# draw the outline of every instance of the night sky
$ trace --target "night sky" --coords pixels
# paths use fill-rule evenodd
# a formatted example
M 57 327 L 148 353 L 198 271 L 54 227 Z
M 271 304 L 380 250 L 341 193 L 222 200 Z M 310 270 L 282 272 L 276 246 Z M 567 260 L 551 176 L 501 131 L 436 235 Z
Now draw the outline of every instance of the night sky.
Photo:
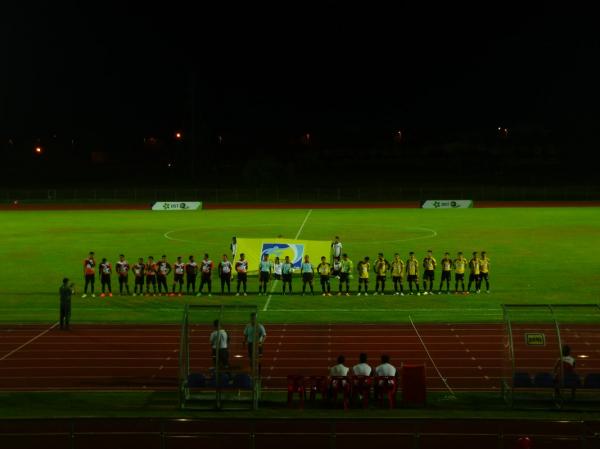
M 466 5 L 441 8 L 433 3 L 419 8 L 355 8 L 344 3 L 324 2 L 318 10 L 304 3 L 263 9 L 228 7 L 203 10 L 200 4 L 164 2 L 161 7 L 130 2 L 83 2 L 79 4 L 15 2 L 1 5 L 0 26 L 0 135 L 4 143 L 10 138 L 17 149 L 37 138 L 43 141 L 54 135 L 83 143 L 65 151 L 128 151 L 132 144 L 152 135 L 166 139 L 179 129 L 188 137 L 195 117 L 199 142 L 220 135 L 237 143 L 287 142 L 307 133 L 328 142 L 384 140 L 398 129 L 431 141 L 445 136 L 493 133 L 497 126 L 554 133 L 557 139 L 582 139 L 590 150 L 599 118 L 600 38 L 590 12 L 565 10 L 546 6 L 526 10 L 516 4 L 486 2 L 485 9 Z

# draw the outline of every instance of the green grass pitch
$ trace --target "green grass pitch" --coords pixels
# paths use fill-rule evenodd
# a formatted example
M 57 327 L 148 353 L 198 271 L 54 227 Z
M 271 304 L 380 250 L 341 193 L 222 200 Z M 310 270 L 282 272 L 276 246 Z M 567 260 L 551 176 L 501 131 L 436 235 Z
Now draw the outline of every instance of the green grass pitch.
M 473 250 L 486 250 L 491 260 L 491 294 L 470 295 L 335 297 L 279 296 L 280 284 L 276 286 L 271 298 L 257 296 L 257 278 L 249 279 L 249 297 L 122 297 L 86 299 L 73 298 L 73 322 L 180 322 L 183 303 L 210 304 L 256 304 L 263 311 L 263 320 L 274 322 L 407 322 L 409 314 L 417 322 L 480 322 L 501 320 L 501 303 L 600 303 L 600 208 L 535 208 L 475 209 L 460 210 L 379 209 L 297 210 L 207 210 L 194 212 L 110 211 L 51 211 L 1 212 L 0 243 L 1 276 L 0 289 L 0 320 L 4 322 L 56 322 L 58 313 L 58 288 L 64 275 L 74 279 L 78 289 L 82 287 L 82 261 L 90 250 L 94 250 L 98 261 L 105 256 L 114 264 L 119 253 L 124 252 L 131 264 L 139 257 L 167 255 L 172 263 L 177 255 L 186 257 L 193 253 L 199 261 L 205 251 L 215 260 L 228 249 L 231 236 L 265 238 L 280 236 L 293 239 L 300 231 L 300 239 L 330 240 L 336 235 L 341 236 L 345 250 L 355 262 L 366 255 L 373 258 L 382 250 L 389 260 L 396 251 L 405 259 L 409 251 L 414 251 L 420 260 L 430 248 L 439 262 L 446 250 L 454 256 L 461 249 L 468 258 Z M 293 282 L 296 292 L 301 288 L 300 278 Z M 356 275 L 351 287 L 356 289 Z M 437 270 L 435 285 L 440 281 Z M 219 290 L 215 279 L 213 290 Z

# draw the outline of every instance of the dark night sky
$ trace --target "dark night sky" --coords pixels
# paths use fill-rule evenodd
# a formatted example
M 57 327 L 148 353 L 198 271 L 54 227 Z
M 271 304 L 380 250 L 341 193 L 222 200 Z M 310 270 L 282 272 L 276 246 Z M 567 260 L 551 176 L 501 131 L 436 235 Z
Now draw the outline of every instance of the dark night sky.
M 534 10 L 507 4 L 486 2 L 486 9 L 469 6 L 401 8 L 354 8 L 341 2 L 310 10 L 304 3 L 280 9 L 193 8 L 191 3 L 163 2 L 161 7 L 135 3 L 79 2 L 81 4 L 16 2 L 1 5 L 0 24 L 0 122 L 2 138 L 64 133 L 75 136 L 95 136 L 106 142 L 117 136 L 138 136 L 169 133 L 183 126 L 190 112 L 190 79 L 197 78 L 199 112 L 209 128 L 233 134 L 264 132 L 286 133 L 351 131 L 368 133 L 403 128 L 484 130 L 501 124 L 509 126 L 540 126 L 583 132 L 598 121 L 599 41 L 597 27 L 587 20 L 591 12 L 556 9 L 548 5 Z

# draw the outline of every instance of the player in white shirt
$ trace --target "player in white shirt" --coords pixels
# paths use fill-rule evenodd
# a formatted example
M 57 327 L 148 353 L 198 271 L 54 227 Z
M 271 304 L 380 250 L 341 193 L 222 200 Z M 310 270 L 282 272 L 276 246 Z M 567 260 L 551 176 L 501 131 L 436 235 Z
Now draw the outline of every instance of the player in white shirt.
M 376 367 L 375 371 L 377 376 L 395 377 L 397 372 L 396 368 L 390 364 L 390 357 L 387 355 L 381 355 L 381 364 Z
M 344 365 L 345 361 L 345 356 L 341 355 L 337 357 L 337 364 L 331 367 L 330 370 L 330 376 L 333 377 L 344 377 L 348 375 L 349 369 L 349 368 Z
M 213 326 L 215 330 L 211 333 L 209 341 L 210 342 L 213 362 L 216 366 L 217 356 L 217 349 L 218 351 L 219 365 L 223 368 L 229 368 L 228 361 L 229 356 L 228 349 L 229 338 L 227 333 L 224 329 L 220 329 L 220 324 L 218 319 L 213 322 Z
M 275 257 L 274 263 L 273 266 L 273 276 L 275 280 L 281 280 L 282 278 L 282 268 L 283 264 L 280 261 L 279 257 Z
M 354 375 L 361 376 L 370 376 L 372 372 L 372 368 L 367 362 L 367 354 L 362 352 L 359 356 L 359 363 L 353 366 L 352 370 Z
M 341 258 L 342 254 L 342 244 L 340 240 L 339 236 L 336 236 L 334 241 L 332 242 L 331 247 L 332 262 L 335 257 Z
M 221 283 L 221 295 L 225 295 L 225 286 L 227 286 L 227 293 L 230 294 L 231 292 L 231 283 L 232 271 L 233 267 L 226 254 L 223 254 L 222 259 L 218 265 L 218 271 Z
M 237 240 L 236 236 L 233 236 L 231 241 L 230 248 L 232 255 L 232 260 L 234 260 L 237 252 Z

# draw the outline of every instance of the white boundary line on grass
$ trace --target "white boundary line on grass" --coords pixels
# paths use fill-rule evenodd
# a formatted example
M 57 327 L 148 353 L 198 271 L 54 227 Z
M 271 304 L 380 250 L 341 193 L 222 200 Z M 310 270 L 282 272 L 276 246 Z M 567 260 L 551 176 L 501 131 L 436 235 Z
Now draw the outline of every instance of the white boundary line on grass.
M 18 347 L 14 349 L 5 355 L 1 358 L 0 357 L 0 361 L 2 361 L 6 359 L 20 350 L 31 343 L 43 336 L 54 328 L 59 325 L 59 322 L 55 322 L 55 323 L 45 330 L 33 337 L 29 340 Z
M 270 304 L 273 294 L 274 291 L 277 284 L 277 280 L 275 280 L 272 285 L 272 287 L 270 291 L 270 293 L 264 306 L 262 310 L 263 312 L 268 311 L 268 308 Z M 309 209 L 295 237 L 294 238 L 296 241 L 302 232 L 305 225 L 313 210 Z
M 411 324 L 421 343 L 426 353 L 438 375 L 452 396 L 455 397 L 455 395 L 453 391 L 447 382 L 447 379 L 444 377 L 442 375 L 430 354 L 427 347 L 424 342 L 410 314 L 409 319 Z

